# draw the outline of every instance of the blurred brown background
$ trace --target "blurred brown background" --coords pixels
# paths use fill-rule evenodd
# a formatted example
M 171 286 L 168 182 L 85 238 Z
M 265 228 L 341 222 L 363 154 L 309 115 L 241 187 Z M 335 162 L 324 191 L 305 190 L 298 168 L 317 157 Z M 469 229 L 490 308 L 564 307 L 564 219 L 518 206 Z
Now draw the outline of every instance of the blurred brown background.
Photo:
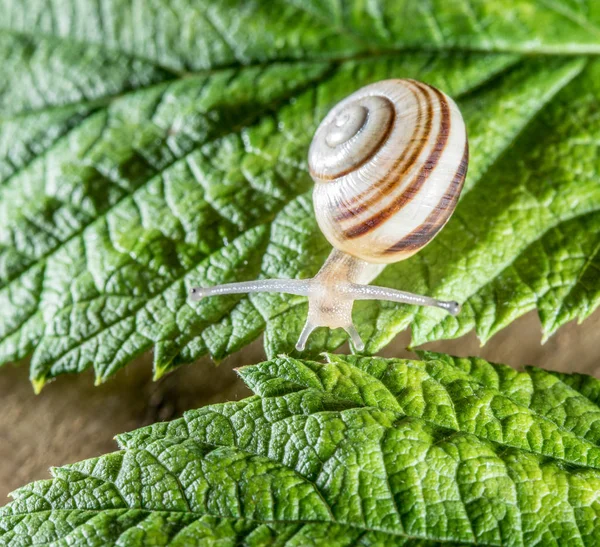
M 19 486 L 37 479 L 49 478 L 48 468 L 102 454 L 117 449 L 112 436 L 154 422 L 172 419 L 188 409 L 212 403 L 238 399 L 248 395 L 249 391 L 238 378 L 232 368 L 258 362 L 264 358 L 260 339 L 216 368 L 208 358 L 179 369 L 156 383 L 152 382 L 151 355 L 145 355 L 124 369 L 105 385 L 94 388 L 92 371 L 76 376 L 64 377 L 46 386 L 41 395 L 35 397 L 28 380 L 27 366 L 5 366 L 0 372 L 0 396 L 4 404 L 0 418 L 0 506 L 7 502 L 7 494 Z M 532 364 L 550 369 L 582 372 L 600 376 L 600 361 L 598 347 L 600 340 L 600 310 L 581 325 L 572 322 L 561 329 L 545 345 L 541 345 L 540 325 L 535 312 L 529 313 L 498 334 L 482 348 L 473 334 L 456 340 L 428 344 L 423 347 L 456 355 L 478 355 L 492 361 L 507 363 L 513 366 Z M 409 339 L 408 333 L 403 333 L 380 354 L 387 356 L 413 356 L 405 349 Z

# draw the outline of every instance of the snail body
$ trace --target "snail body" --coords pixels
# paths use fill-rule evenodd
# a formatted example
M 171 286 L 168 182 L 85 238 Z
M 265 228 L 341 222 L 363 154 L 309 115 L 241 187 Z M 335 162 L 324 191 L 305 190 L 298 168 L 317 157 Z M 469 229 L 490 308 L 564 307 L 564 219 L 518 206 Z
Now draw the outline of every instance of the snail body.
M 315 327 L 345 328 L 357 350 L 365 348 L 351 320 L 353 300 L 376 299 L 439 307 L 454 315 L 461 311 L 458 304 L 368 284 L 389 264 L 408 258 L 429 243 L 448 221 L 456 206 L 466 175 L 468 160 L 468 147 L 465 127 L 459 109 L 451 98 L 429 85 L 412 80 L 393 79 L 374 83 L 359 90 L 337 104 L 326 116 L 316 131 L 308 153 L 309 172 L 315 183 L 313 202 L 319 227 L 334 249 L 317 275 L 310 280 L 260 280 L 190 290 L 193 299 L 220 294 L 275 291 L 308 296 L 309 308 L 307 321 L 296 346 L 298 350 L 303 350 L 308 337 Z

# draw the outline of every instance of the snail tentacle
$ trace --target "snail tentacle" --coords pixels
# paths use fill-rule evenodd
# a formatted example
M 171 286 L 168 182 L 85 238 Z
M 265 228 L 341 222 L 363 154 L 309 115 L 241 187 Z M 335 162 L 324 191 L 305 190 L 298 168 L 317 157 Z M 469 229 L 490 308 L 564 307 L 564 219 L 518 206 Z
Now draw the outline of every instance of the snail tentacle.
M 261 293 L 262 292 L 274 292 L 291 294 L 303 296 L 308 296 L 309 288 L 309 280 L 285 279 L 262 279 L 259 280 L 218 285 L 210 287 L 194 287 L 190 289 L 190 296 L 192 300 L 199 301 L 206 297 L 234 294 Z
M 357 330 L 353 324 L 351 324 L 345 328 L 345 329 L 349 336 L 354 346 L 357 351 L 363 351 L 365 346 Z
M 459 303 L 455 301 L 450 301 L 440 300 L 430 297 L 380 286 L 353 284 L 345 286 L 345 290 L 350 297 L 354 300 L 370 300 L 389 301 L 414 305 L 430 307 L 436 307 L 444 310 L 454 317 L 460 313 L 461 307 Z
M 314 324 L 309 320 L 307 320 L 300 334 L 297 342 L 295 348 L 299 351 L 304 351 L 307 341 L 310 335 L 314 329 L 319 326 Z

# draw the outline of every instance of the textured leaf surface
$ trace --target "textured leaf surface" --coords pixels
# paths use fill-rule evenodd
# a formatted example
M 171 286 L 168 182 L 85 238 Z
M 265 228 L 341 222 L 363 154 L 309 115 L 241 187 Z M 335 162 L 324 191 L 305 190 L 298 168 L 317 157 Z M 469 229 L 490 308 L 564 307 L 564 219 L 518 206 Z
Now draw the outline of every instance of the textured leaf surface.
M 378 283 L 464 302 L 463 312 L 455 319 L 437 310 L 364 302 L 355 307 L 355 321 L 370 353 L 378 350 L 411 324 L 414 344 L 459 336 L 474 329 L 483 341 L 524 313 L 537 307 L 546 337 L 568 320 L 586 318 L 600 303 L 600 187 L 599 172 L 600 10 L 596 2 L 530 0 L 417 1 L 187 1 L 0 0 L 0 56 L 5 77 L 0 89 L 0 363 L 31 355 L 31 377 L 38 389 L 48 378 L 93 366 L 99 383 L 144 351 L 154 347 L 156 377 L 207 352 L 219 360 L 264 333 L 268 355 L 291 350 L 307 314 L 304 298 L 276 295 L 216 298 L 196 304 L 185 298 L 189 286 L 266 277 L 307 277 L 315 273 L 330 250 L 314 222 L 305 157 L 315 127 L 332 105 L 358 87 L 385 77 L 413 77 L 438 86 L 458 100 L 469 128 L 472 158 L 464 195 L 452 220 L 436 241 L 410 260 L 387 268 Z M 320 330 L 310 339 L 309 354 L 341 345 L 345 334 Z
M 0 511 L 0 543 L 8 545 L 278 545 L 295 546 L 318 545 L 436 545 L 440 544 L 521 546 L 530 545 L 598 546 L 600 525 L 600 407 L 592 399 L 594 379 L 582 376 L 557 375 L 532 367 L 522 372 L 474 358 L 462 359 L 424 352 L 419 360 L 388 359 L 328 354 L 325 363 L 283 357 L 239 370 L 256 395 L 241 401 L 214 405 L 188 412 L 180 420 L 156 424 L 118 437 L 122 451 L 53 470 L 53 478 L 21 488 L 12 495 L 16 499 Z

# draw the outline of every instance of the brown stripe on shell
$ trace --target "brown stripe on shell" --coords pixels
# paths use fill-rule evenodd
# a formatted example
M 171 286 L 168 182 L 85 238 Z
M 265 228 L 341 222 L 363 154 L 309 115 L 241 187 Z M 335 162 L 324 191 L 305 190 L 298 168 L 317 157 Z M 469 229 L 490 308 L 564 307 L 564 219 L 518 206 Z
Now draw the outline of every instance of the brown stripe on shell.
M 417 127 L 419 127 L 419 134 L 411 143 L 408 149 L 396 160 L 387 173 L 367 190 L 349 200 L 345 203 L 340 204 L 341 209 L 334 217 L 336 221 L 342 221 L 358 215 L 369 208 L 372 208 L 375 203 L 384 198 L 395 188 L 397 181 L 412 169 L 422 149 L 422 143 L 428 141 L 430 137 L 432 126 L 433 111 L 431 99 L 421 88 L 415 86 L 422 93 L 418 93 L 409 87 L 417 103 Z M 422 123 L 423 115 L 421 96 L 425 98 L 427 110 L 425 119 Z M 419 84 L 412 80 L 406 80 L 412 84 Z
M 417 195 L 421 188 L 428 178 L 430 173 L 435 169 L 447 143 L 450 130 L 450 108 L 443 94 L 434 87 L 418 83 L 420 85 L 425 85 L 435 92 L 439 100 L 441 108 L 441 115 L 440 130 L 437 136 L 433 150 L 415 177 L 405 191 L 400 195 L 389 205 L 366 220 L 344 231 L 343 236 L 349 239 L 352 239 L 363 235 L 376 228 L 401 209 L 413 199 Z
M 423 223 L 402 239 L 390 247 L 385 250 L 382 254 L 391 254 L 399 252 L 416 251 L 429 242 L 443 227 L 451 216 L 463 186 L 466 177 L 468 164 L 469 151 L 467 142 L 465 142 L 465 149 L 459 166 L 447 190 L 441 200 L 439 205 L 426 219 Z
M 387 140 L 393 129 L 396 118 L 396 112 L 393 103 L 389 99 L 385 98 L 391 110 L 391 118 L 384 132 L 382 132 L 379 142 L 374 146 L 372 152 L 355 164 L 347 169 L 338 173 L 332 175 L 316 174 L 309 166 L 309 173 L 313 178 L 317 178 L 321 181 L 332 181 L 349 174 L 353 171 L 359 169 L 373 158 L 381 147 Z M 367 117 L 361 129 L 369 122 L 369 115 L 367 110 Z

